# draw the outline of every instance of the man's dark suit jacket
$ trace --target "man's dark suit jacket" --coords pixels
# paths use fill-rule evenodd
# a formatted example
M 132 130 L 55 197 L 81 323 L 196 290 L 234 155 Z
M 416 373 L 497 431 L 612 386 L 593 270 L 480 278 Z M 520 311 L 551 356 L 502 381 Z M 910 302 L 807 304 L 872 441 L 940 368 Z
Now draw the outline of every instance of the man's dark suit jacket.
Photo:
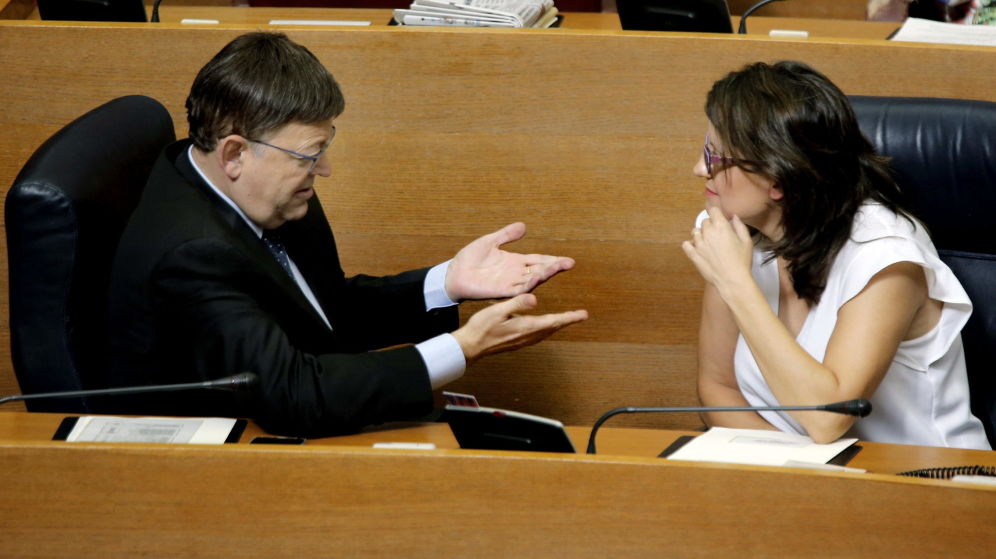
M 427 268 L 384 278 L 361 276 L 346 279 L 340 265 L 332 232 L 316 196 L 311 199 L 306 217 L 284 224 L 278 230 L 289 254 L 309 284 L 333 328 L 331 332 L 294 282 L 242 218 L 204 183 L 188 161 L 189 139 L 169 146 L 157 163 L 118 248 L 112 276 L 108 327 L 111 365 L 107 385 L 115 386 L 203 381 L 249 371 L 259 375 L 259 386 L 247 393 L 208 391 L 176 392 L 147 397 L 104 399 L 103 412 L 251 417 L 270 432 L 314 437 L 354 431 L 366 425 L 418 416 L 432 410 L 432 395 L 426 367 L 415 347 L 406 345 L 383 351 L 371 350 L 424 340 L 458 327 L 457 307 L 425 312 L 423 285 Z

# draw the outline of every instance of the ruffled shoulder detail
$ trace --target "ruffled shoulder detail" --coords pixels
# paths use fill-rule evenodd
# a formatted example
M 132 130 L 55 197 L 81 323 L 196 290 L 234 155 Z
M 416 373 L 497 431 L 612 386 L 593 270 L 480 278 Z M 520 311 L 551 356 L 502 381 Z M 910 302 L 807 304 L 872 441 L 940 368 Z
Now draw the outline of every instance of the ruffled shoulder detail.
M 878 203 L 866 203 L 857 211 L 852 225 L 851 240 L 860 243 L 872 241 L 880 238 L 896 236 L 906 238 L 913 238 L 918 230 L 922 232 L 923 228 L 917 222 L 895 213 Z
M 839 307 L 861 292 L 873 277 L 887 267 L 900 262 L 911 262 L 924 268 L 930 298 L 943 302 L 942 318 L 927 351 L 918 357 L 907 360 L 903 356 L 902 345 L 897 358 L 920 370 L 945 354 L 958 335 L 971 314 L 972 304 L 957 278 L 940 258 L 923 226 L 916 221 L 897 214 L 877 203 L 868 203 L 861 208 L 855 217 L 850 241 L 841 250 L 828 278 L 826 295 L 832 292 Z

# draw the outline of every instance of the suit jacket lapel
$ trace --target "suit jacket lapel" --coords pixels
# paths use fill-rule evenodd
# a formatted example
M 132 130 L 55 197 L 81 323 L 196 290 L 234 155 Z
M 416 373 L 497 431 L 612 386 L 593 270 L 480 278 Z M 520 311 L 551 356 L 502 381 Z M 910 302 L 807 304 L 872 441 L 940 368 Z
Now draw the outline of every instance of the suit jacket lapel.
M 246 253 L 252 255 L 260 270 L 264 270 L 268 276 L 280 286 L 282 293 L 288 297 L 314 320 L 324 327 L 324 321 L 304 295 L 300 288 L 294 280 L 283 268 L 262 241 L 243 219 L 227 202 L 219 197 L 210 186 L 206 184 L 191 164 L 187 155 L 187 150 L 183 149 L 174 161 L 175 167 L 181 176 L 207 198 L 223 221 L 228 225 L 228 239 L 244 249 Z M 316 294 L 314 283 L 304 269 L 299 267 L 305 279 Z M 329 306 L 322 306 L 331 323 L 332 318 L 329 314 Z M 297 252 L 288 251 L 297 265 Z
M 316 194 L 309 202 L 308 211 L 302 219 L 284 224 L 279 230 L 284 240 L 288 253 L 304 276 L 331 323 L 335 323 L 336 304 L 335 300 L 336 294 L 342 290 L 345 280 L 338 256 L 334 238 Z

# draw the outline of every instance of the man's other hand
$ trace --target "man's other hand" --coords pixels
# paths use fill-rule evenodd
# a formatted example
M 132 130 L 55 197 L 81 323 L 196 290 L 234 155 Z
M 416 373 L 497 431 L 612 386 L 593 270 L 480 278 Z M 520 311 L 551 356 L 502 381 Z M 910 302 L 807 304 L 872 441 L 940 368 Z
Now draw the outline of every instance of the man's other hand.
M 469 318 L 466 324 L 452 333 L 463 350 L 468 364 L 477 359 L 486 355 L 514 350 L 537 343 L 564 327 L 588 319 L 588 313 L 584 309 L 553 314 L 537 315 L 519 314 L 534 309 L 537 305 L 537 300 L 534 294 L 521 294 L 511 299 L 494 304 L 479 311 Z

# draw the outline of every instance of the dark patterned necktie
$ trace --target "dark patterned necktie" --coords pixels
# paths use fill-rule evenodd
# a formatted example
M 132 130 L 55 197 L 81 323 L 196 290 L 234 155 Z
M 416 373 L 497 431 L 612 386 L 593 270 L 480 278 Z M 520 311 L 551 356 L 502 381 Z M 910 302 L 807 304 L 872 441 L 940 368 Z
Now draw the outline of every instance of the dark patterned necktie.
M 288 255 L 284 246 L 281 241 L 278 233 L 272 231 L 264 230 L 262 237 L 264 243 L 278 262 L 289 275 L 293 278 L 293 273 L 291 269 Z

